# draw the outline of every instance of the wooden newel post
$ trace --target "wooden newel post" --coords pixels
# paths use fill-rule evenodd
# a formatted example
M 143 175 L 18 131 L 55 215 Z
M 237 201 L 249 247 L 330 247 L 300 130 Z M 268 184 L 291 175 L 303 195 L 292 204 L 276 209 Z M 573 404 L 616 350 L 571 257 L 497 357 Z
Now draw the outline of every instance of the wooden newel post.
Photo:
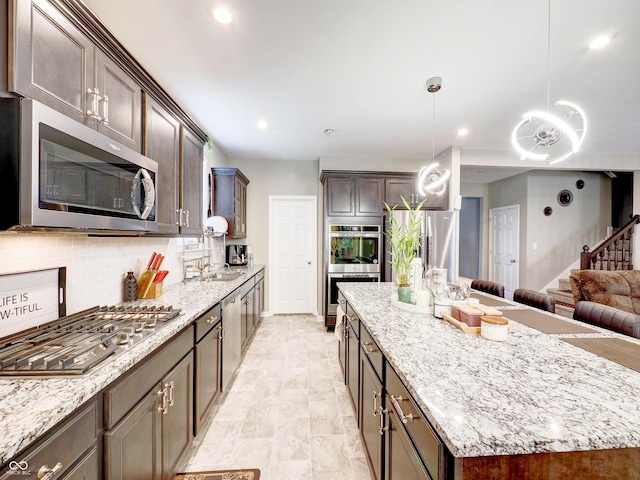
M 587 245 L 583 245 L 583 250 L 580 255 L 580 269 L 583 270 L 590 269 L 591 267 L 591 262 L 590 257 L 589 246 Z

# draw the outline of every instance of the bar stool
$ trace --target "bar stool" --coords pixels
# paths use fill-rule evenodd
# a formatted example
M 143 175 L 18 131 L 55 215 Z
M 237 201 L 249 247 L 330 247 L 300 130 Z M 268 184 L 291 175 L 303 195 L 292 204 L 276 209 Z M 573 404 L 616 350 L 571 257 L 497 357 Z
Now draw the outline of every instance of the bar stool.
M 471 288 L 479 291 L 497 296 L 504 298 L 504 285 L 492 281 L 475 279 L 471 283 Z
M 515 289 L 513 299 L 516 302 L 553 313 L 555 313 L 555 305 L 556 301 L 553 296 L 536 291 L 527 289 Z

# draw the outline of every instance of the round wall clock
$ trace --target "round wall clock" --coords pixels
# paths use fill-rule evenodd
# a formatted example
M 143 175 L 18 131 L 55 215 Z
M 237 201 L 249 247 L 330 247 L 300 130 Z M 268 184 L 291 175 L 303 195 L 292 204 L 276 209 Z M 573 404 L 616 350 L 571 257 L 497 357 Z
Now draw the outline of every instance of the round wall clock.
M 553 209 L 549 206 L 546 206 L 543 211 L 545 216 L 549 216 L 553 213 Z
M 566 190 L 561 190 L 558 194 L 557 199 L 558 203 L 562 206 L 567 206 L 571 204 L 573 200 L 573 194 L 570 190 L 564 189 Z

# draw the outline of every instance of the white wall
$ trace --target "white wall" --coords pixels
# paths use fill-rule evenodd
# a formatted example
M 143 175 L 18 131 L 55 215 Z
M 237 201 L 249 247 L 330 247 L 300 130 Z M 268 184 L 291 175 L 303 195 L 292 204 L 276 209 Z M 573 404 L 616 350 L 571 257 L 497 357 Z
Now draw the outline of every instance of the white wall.
M 17 234 L 5 233 L 0 236 L 0 274 L 12 273 L 62 267 L 67 267 L 67 313 L 71 314 L 97 305 L 108 305 L 123 302 L 123 281 L 128 269 L 133 268 L 137 279 L 144 269 L 153 251 L 166 255 L 162 268 L 171 271 L 165 281 L 165 286 L 181 281 L 181 258 L 176 245 L 176 239 L 136 237 L 132 238 L 89 237 L 82 234 L 51 234 L 33 233 Z
M 228 241 L 228 243 L 239 243 L 251 246 L 254 257 L 254 263 L 267 265 L 269 248 L 268 242 L 269 224 L 269 195 L 288 195 L 319 196 L 320 185 L 317 161 L 294 161 L 259 159 L 235 159 L 231 158 L 228 166 L 240 169 L 250 182 L 247 188 L 247 238 L 243 240 Z M 269 285 L 266 281 L 265 308 L 268 312 Z M 322 243 L 319 235 L 317 248 L 321 249 Z
M 512 205 L 520 205 L 520 266 L 519 287 L 537 290 L 543 288 L 548 282 L 578 258 L 584 244 L 592 246 L 604 237 L 611 215 L 611 182 L 605 175 L 588 172 L 568 172 L 532 171 L 489 184 L 489 196 L 488 209 Z M 574 199 L 571 205 L 563 208 L 557 201 L 557 195 L 563 188 L 573 191 Z M 579 191 L 574 185 L 579 178 L 585 180 L 585 187 Z M 542 212 L 547 205 L 553 209 L 553 214 L 547 217 Z M 484 254 L 488 256 L 488 247 Z

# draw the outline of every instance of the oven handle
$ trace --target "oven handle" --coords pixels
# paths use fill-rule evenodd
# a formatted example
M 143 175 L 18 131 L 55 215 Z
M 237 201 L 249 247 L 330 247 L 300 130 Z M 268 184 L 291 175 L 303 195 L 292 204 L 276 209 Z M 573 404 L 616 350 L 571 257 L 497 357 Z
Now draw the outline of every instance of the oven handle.
M 356 238 L 360 237 L 367 238 L 381 238 L 383 234 L 379 233 L 330 233 L 330 237 L 337 238 Z

